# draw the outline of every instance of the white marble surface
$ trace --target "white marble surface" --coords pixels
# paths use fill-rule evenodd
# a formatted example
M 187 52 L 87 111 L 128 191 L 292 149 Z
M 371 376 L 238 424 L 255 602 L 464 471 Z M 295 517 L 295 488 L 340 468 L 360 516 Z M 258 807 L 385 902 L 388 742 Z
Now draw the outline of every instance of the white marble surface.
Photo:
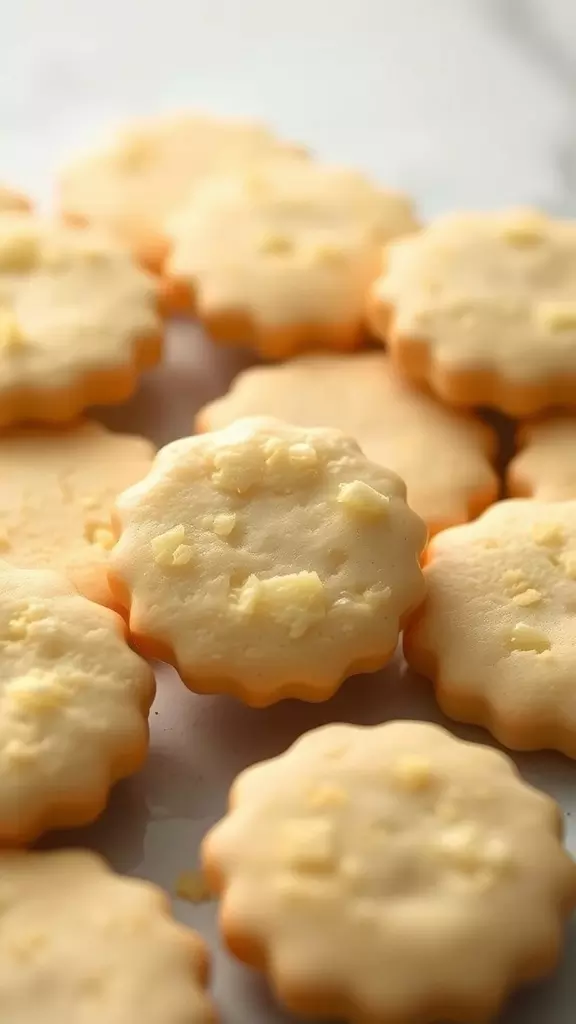
M 413 191 L 425 215 L 452 207 L 535 202 L 576 215 L 576 2 L 570 0 L 263 0 L 21 0 L 4 6 L 0 36 L 0 178 L 23 187 L 49 205 L 53 176 L 66 155 L 106 134 L 110 124 L 134 115 L 189 106 L 266 117 L 283 133 L 310 143 L 322 156 L 359 164 L 387 182 Z M 154 713 L 151 757 L 141 776 L 119 787 L 103 820 L 70 840 L 92 844 L 107 853 L 118 869 L 152 877 L 171 891 L 179 872 L 195 864 L 198 843 L 207 827 L 222 811 L 231 777 L 246 764 L 282 750 L 300 732 L 326 720 L 381 721 L 394 715 L 437 718 L 429 688 L 405 677 L 399 665 L 369 680 L 351 680 L 334 700 L 317 708 L 290 703 L 260 713 L 227 700 L 190 696 L 170 671 L 162 672 Z M 147 431 L 160 443 L 189 430 L 196 405 L 224 388 L 242 359 L 214 351 L 189 325 L 172 332 L 169 363 L 146 379 L 138 396 L 126 409 L 108 411 L 104 418 L 112 425 Z M 275 1009 L 263 983 L 217 951 L 214 984 L 224 1024 L 277 1024 L 288 1019 Z M 553 981 L 518 998 L 502 1020 L 506 1024 L 572 1024 L 576 1016 L 576 927 L 564 968 Z M 567 812 L 570 846 L 576 853 L 575 767 L 559 757 L 534 756 L 520 759 L 524 774 L 560 798 Z M 213 904 L 195 907 L 176 901 L 177 914 L 199 928 L 216 951 Z

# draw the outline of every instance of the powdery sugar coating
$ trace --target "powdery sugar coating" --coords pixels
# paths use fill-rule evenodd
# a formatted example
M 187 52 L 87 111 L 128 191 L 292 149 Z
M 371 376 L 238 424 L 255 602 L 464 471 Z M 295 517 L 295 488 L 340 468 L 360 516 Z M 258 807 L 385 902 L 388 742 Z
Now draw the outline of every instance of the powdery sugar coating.
M 153 672 L 126 644 L 124 624 L 118 615 L 83 598 L 57 573 L 14 569 L 0 562 L 0 844 L 29 842 L 46 829 L 84 824 L 94 819 L 103 809 L 113 782 L 137 770 L 144 760 L 148 742 L 147 716 L 154 694 Z
M 554 748 L 576 758 L 576 506 L 576 501 L 552 503 L 521 499 L 495 504 L 475 522 L 437 535 L 428 549 L 426 569 L 427 598 L 405 633 L 405 653 L 412 667 L 434 680 L 438 701 L 445 712 L 456 719 L 484 725 L 504 744 L 514 749 Z
M 425 541 L 425 526 L 406 504 L 404 483 L 394 474 L 368 461 L 354 441 L 333 430 L 295 428 L 272 419 L 244 419 L 217 433 L 178 440 L 161 450 L 148 477 L 119 498 L 117 505 L 120 538 L 110 557 L 112 591 L 130 608 L 130 629 L 143 650 L 173 662 L 191 688 L 203 692 L 228 691 L 255 705 L 265 705 L 290 695 L 318 701 L 330 696 L 348 673 L 380 667 L 393 652 L 404 619 L 423 597 L 423 581 L 417 560 Z
M 410 201 L 402 194 L 389 192 L 374 185 L 359 172 L 298 160 L 275 160 L 246 173 L 230 174 L 207 184 L 170 220 L 173 248 L 165 269 L 169 279 L 188 289 L 197 312 L 217 338 L 231 343 L 252 343 L 266 356 L 284 355 L 323 341 L 329 347 L 354 345 L 360 340 L 366 290 L 381 269 L 381 246 L 390 239 L 415 230 L 417 226 Z
M 520 450 L 508 466 L 507 475 L 508 492 L 512 495 L 531 496 L 540 500 L 555 501 L 576 498 L 576 418 L 556 417 L 522 425 L 520 432 Z
M 496 498 L 498 484 L 489 460 L 497 446 L 492 431 L 477 419 L 456 414 L 427 396 L 408 387 L 394 371 L 387 356 L 380 352 L 351 355 L 304 356 L 279 365 L 249 368 L 237 377 L 228 393 L 202 409 L 197 418 L 198 429 L 211 430 L 222 428 L 243 415 L 273 415 L 304 427 L 323 425 L 337 428 L 356 439 L 368 458 L 397 472 L 406 483 L 410 505 L 426 522 L 431 533 L 473 517 Z
M 204 840 L 203 857 L 208 880 L 222 896 L 220 919 L 226 944 L 238 958 L 267 971 L 280 1000 L 297 1013 L 344 1018 L 359 1024 L 430 1024 L 439 1020 L 478 1021 L 492 1016 L 513 986 L 551 971 L 559 954 L 562 923 L 576 900 L 576 867 L 560 845 L 561 815 L 553 801 L 522 782 L 507 757 L 489 748 L 461 742 L 434 725 L 412 722 L 396 722 L 372 728 L 332 725 L 307 733 L 284 755 L 244 771 L 233 786 L 229 813 Z
M 389 337 L 394 358 L 410 378 L 427 384 L 445 400 L 462 404 L 492 404 L 514 415 L 529 415 L 548 405 L 576 403 L 576 221 L 559 221 L 533 210 L 512 210 L 494 213 L 456 214 L 440 218 L 416 237 L 394 244 L 389 250 L 386 269 L 373 290 L 373 320 L 381 335 Z
M 115 876 L 96 855 L 84 851 L 70 850 L 56 852 L 0 854 L 0 1018 L 11 1024 L 141 1024 L 215 1024 L 215 1016 L 205 990 L 208 959 L 200 936 L 171 920 L 167 897 L 151 883 Z
M 157 361 L 160 354 L 160 322 L 157 312 L 157 288 L 152 278 L 136 266 L 126 250 L 99 234 L 45 221 L 28 214 L 0 213 L 0 424 L 28 418 L 45 419 L 72 419 L 87 403 L 124 400 L 133 390 L 138 370 Z

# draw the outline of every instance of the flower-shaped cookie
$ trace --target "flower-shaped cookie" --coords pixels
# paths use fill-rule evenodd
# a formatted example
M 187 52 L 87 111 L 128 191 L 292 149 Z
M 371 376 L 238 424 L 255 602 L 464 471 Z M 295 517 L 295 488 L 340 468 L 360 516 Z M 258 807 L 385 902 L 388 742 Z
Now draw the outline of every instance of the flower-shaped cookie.
M 274 161 L 248 172 L 227 175 L 199 189 L 169 223 L 174 246 L 165 266 L 169 300 L 183 308 L 192 306 L 216 340 L 252 345 L 265 357 L 275 358 L 311 347 L 351 348 L 363 339 L 365 294 L 380 270 L 382 244 L 417 227 L 410 202 L 404 195 L 380 189 L 358 172 L 299 160 Z
M 132 247 L 139 259 L 155 271 L 159 270 L 168 249 L 165 219 L 187 199 L 195 188 L 213 175 L 236 168 L 251 167 L 270 155 L 304 158 L 304 149 L 277 139 L 266 126 L 257 122 L 185 114 L 146 120 L 125 128 L 109 146 L 76 161 L 63 172 L 60 185 L 60 203 L 64 216 L 74 222 L 100 225 L 110 229 Z
M 317 701 L 329 698 L 348 674 L 380 668 L 392 654 L 405 618 L 423 598 L 423 578 L 417 561 L 427 536 L 423 523 L 405 502 L 405 485 L 395 474 L 367 460 L 356 443 L 336 430 L 296 428 L 272 419 L 243 419 L 221 431 L 175 441 L 160 451 L 148 477 L 121 495 L 117 502 L 119 539 L 110 557 L 110 585 L 115 596 L 130 609 L 130 630 L 142 651 L 175 664 L 187 685 L 199 692 L 231 692 L 253 705 L 262 706 L 288 696 Z
M 139 372 L 159 360 L 161 347 L 161 326 L 157 311 L 157 290 L 152 278 L 136 265 L 127 251 L 98 233 L 47 222 L 27 213 L 0 213 L 0 425 L 23 420 L 66 420 L 75 417 L 86 405 L 124 401 L 135 388 Z
M 202 409 L 197 418 L 197 429 L 210 430 L 222 428 L 237 418 L 248 415 L 275 415 L 287 421 L 306 427 L 323 425 L 337 428 L 356 439 L 367 457 L 397 472 L 406 483 L 410 505 L 426 522 L 430 533 L 474 517 L 497 497 L 498 482 L 490 463 L 497 447 L 493 432 L 476 418 L 456 414 L 429 397 L 405 385 L 381 351 L 343 355 L 303 356 L 282 364 L 249 368 L 237 377 L 228 393 Z
M 203 857 L 208 882 L 222 897 L 220 920 L 225 942 L 238 958 L 268 973 L 278 997 L 292 1010 L 316 1017 L 328 1016 L 364 1024 L 431 1024 L 444 1019 L 463 1022 L 489 1019 L 513 987 L 551 971 L 559 955 L 563 922 L 576 902 L 576 866 L 561 846 L 561 815 L 554 801 L 521 781 L 511 760 L 492 749 L 459 741 L 435 725 L 413 722 L 394 722 L 372 728 L 332 725 L 307 733 L 282 756 L 247 769 L 233 784 L 229 813 L 204 840 Z
M 558 501 L 576 498 L 576 418 L 557 416 L 522 425 L 519 432 L 520 450 L 508 465 L 507 476 L 508 493 L 515 496 L 529 496 L 546 501 Z
M 0 853 L 0 950 L 0 1019 L 7 1024 L 215 1024 L 216 1018 L 205 990 L 208 968 L 208 956 L 200 936 L 172 920 L 166 895 L 149 882 L 116 876 L 98 856 L 80 849 L 37 853 Z
M 111 433 L 98 423 L 86 421 L 65 429 L 46 429 L 27 427 L 0 436 L 0 558 L 20 567 L 56 569 L 67 574 L 82 593 L 94 601 L 111 606 L 115 603 L 108 587 L 106 567 L 109 551 L 114 541 L 110 520 L 113 503 L 118 493 L 142 478 L 152 465 L 155 449 L 150 442 L 141 437 Z
M 434 681 L 437 697 L 444 712 L 455 719 L 485 725 L 501 743 L 515 749 L 554 748 L 576 758 L 576 501 L 548 503 L 530 499 L 518 499 L 495 504 L 473 523 L 456 527 L 435 536 L 428 550 L 426 567 L 427 595 L 424 604 L 406 629 L 404 647 L 410 665 Z
M 516 210 L 493 213 L 459 214 L 439 218 L 416 237 L 391 245 L 383 274 L 372 292 L 372 322 L 377 332 L 390 341 L 392 355 L 400 369 L 413 381 L 428 386 L 445 401 L 461 405 L 489 405 L 515 416 L 531 415 L 548 406 L 576 403 L 576 221 L 555 220 L 535 211 Z
M 48 829 L 81 825 L 93 820 L 103 809 L 113 782 L 139 769 L 148 749 L 148 712 L 155 692 L 152 670 L 126 643 L 124 622 L 116 613 L 93 603 L 77 593 L 63 577 L 50 571 L 19 570 L 0 562 L 0 845 L 26 843 Z
M 27 211 L 30 207 L 30 202 L 24 195 L 10 188 L 0 184 L 0 212 L 11 211 Z

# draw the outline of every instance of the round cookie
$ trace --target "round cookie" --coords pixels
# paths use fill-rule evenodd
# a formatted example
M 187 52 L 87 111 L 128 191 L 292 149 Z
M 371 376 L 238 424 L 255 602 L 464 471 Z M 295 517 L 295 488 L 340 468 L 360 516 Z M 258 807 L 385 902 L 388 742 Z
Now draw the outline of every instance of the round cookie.
M 109 146 L 77 160 L 62 173 L 59 190 L 61 210 L 66 218 L 76 223 L 101 225 L 111 230 L 131 246 L 140 260 L 152 270 L 159 271 L 168 249 L 168 240 L 165 227 L 166 218 L 185 201 L 197 186 L 213 175 L 238 167 L 247 167 L 270 155 L 304 156 L 303 149 L 277 139 L 265 125 L 256 122 L 183 114 L 146 120 L 121 130 Z
M 11 1024 L 216 1024 L 216 1018 L 205 989 L 208 970 L 208 955 L 200 936 L 171 919 L 168 899 L 162 891 L 147 881 L 115 875 L 97 855 L 81 849 L 49 852 L 0 853 L 0 871 L 0 1019 Z
M 118 542 L 110 555 L 110 583 L 113 593 L 130 611 L 130 630 L 141 651 L 174 664 L 189 687 L 198 692 L 228 692 L 257 707 L 290 697 L 319 702 L 331 696 L 348 674 L 380 668 L 393 654 L 404 619 L 423 597 L 423 581 L 418 559 L 426 539 L 425 526 L 405 502 L 405 485 L 395 474 L 368 461 L 355 442 L 335 430 L 295 428 L 274 419 L 258 418 L 240 420 L 222 431 L 177 440 L 160 450 L 149 476 L 119 497 L 117 504 Z
M 161 324 L 157 312 L 158 296 L 154 279 L 137 267 L 126 250 L 98 233 L 52 223 L 28 214 L 0 213 L 0 426 L 28 419 L 51 421 L 70 420 L 88 405 L 124 401 L 135 389 L 139 372 L 159 361 L 161 349 Z
M 513 749 L 556 749 L 576 759 L 576 501 L 548 503 L 531 499 L 518 499 L 495 504 L 476 521 L 438 534 L 428 548 L 425 572 L 428 592 L 424 603 L 407 627 L 404 639 L 405 654 L 412 667 L 433 681 L 442 711 L 455 719 L 486 726 L 501 743 Z
M 144 477 L 153 462 L 155 450 L 151 442 L 141 437 L 111 433 L 97 422 L 84 421 L 68 428 L 50 429 L 27 427 L 0 436 L 0 558 L 20 567 L 33 568 L 53 568 L 65 573 L 85 596 L 96 602 L 114 607 L 114 600 L 108 586 L 106 568 L 110 549 L 114 541 L 110 520 L 114 501 L 118 493 Z
M 559 416 L 521 425 L 519 433 L 520 450 L 509 464 L 507 472 L 507 487 L 509 495 L 534 497 L 546 501 L 559 501 L 576 498 L 576 418 Z
M 245 770 L 233 784 L 229 813 L 207 836 L 202 849 L 206 876 L 214 891 L 221 894 L 220 922 L 225 942 L 238 959 L 267 972 L 279 1000 L 294 1012 L 364 1024 L 434 1024 L 440 1020 L 475 1022 L 489 1020 L 512 988 L 551 972 L 559 957 L 563 924 L 576 902 L 576 866 L 561 846 L 562 814 L 551 798 L 524 783 L 509 758 L 485 746 L 463 743 L 435 725 L 406 721 L 365 728 L 339 724 L 309 731 L 283 755 Z
M 116 781 L 140 769 L 148 748 L 148 713 L 155 693 L 152 669 L 126 644 L 126 630 L 121 617 L 79 595 L 62 575 L 49 571 L 16 569 L 0 561 L 0 845 L 28 843 L 47 830 L 85 824 L 95 819 L 105 806 L 110 788 Z
M 475 418 L 454 413 L 431 398 L 407 386 L 393 369 L 387 356 L 379 351 L 344 355 L 303 356 L 283 364 L 249 368 L 237 377 L 228 393 L 201 409 L 196 420 L 199 430 L 217 430 L 245 415 L 273 415 L 304 427 L 323 425 L 337 428 L 355 438 L 368 458 L 397 472 L 406 483 L 410 505 L 425 521 L 431 534 L 448 526 L 473 518 L 498 496 L 498 482 L 490 461 L 495 457 L 496 439 L 492 430 Z
M 459 405 L 489 405 L 513 416 L 529 416 L 549 406 L 576 404 L 576 221 L 556 220 L 533 210 L 512 210 L 490 213 L 463 213 L 442 217 L 415 237 L 390 246 L 385 270 L 372 289 L 371 318 L 375 331 L 389 342 L 395 363 L 412 382 L 428 387 L 443 400 Z
M 26 196 L 6 186 L 0 184 L 0 212 L 13 211 L 25 211 L 30 209 L 30 202 Z
M 417 228 L 411 202 L 404 195 L 383 190 L 356 171 L 299 160 L 267 162 L 256 169 L 228 175 L 212 181 L 192 195 L 188 204 L 175 213 L 169 224 L 173 246 L 165 266 L 169 304 L 193 309 L 216 341 L 253 346 L 265 358 L 285 357 L 299 350 L 320 347 L 347 349 L 357 346 L 364 337 L 364 312 L 366 292 L 380 270 L 383 243 Z

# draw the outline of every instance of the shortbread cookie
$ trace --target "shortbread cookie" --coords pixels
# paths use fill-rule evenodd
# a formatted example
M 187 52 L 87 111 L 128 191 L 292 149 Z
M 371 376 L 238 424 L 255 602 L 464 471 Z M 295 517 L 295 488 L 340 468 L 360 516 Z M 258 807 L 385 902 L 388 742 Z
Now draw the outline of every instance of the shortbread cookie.
M 213 175 L 238 167 L 247 167 L 270 155 L 304 158 L 304 149 L 278 140 L 265 125 L 253 121 L 231 120 L 192 115 L 178 115 L 147 120 L 123 130 L 108 147 L 78 160 L 63 173 L 60 186 L 60 201 L 64 216 L 75 222 L 96 224 L 111 229 L 132 247 L 143 262 L 155 271 L 159 270 L 167 251 L 166 218 L 184 202 L 198 185 Z
M 197 934 L 172 920 L 166 895 L 150 882 L 116 876 L 98 856 L 80 849 L 51 852 L 0 854 L 0 1019 L 7 1024 L 215 1024 L 215 1016 L 205 989 L 209 961 L 204 944 Z
M 336 430 L 296 428 L 270 418 L 243 419 L 221 431 L 175 441 L 161 450 L 148 477 L 120 496 L 117 503 L 119 540 L 110 557 L 110 585 L 115 596 L 130 610 L 130 630 L 141 651 L 174 664 L 189 687 L 198 692 L 230 692 L 253 706 L 265 706 L 288 696 L 318 702 L 331 696 L 348 674 L 378 669 L 392 656 L 405 618 L 423 597 L 423 581 L 418 561 L 426 536 L 425 526 L 405 502 L 405 484 L 395 474 L 366 460 L 356 443 Z
M 112 783 L 138 769 L 145 758 L 148 742 L 147 716 L 155 692 L 152 670 L 126 643 L 124 622 L 118 615 L 85 599 L 59 574 L 49 571 L 20 570 L 0 562 L 0 845 L 28 843 L 45 830 L 87 824 L 103 811 Z
M 556 417 L 525 424 L 519 430 L 520 450 L 508 466 L 507 477 L 508 493 L 517 496 L 529 496 L 548 501 L 576 499 L 576 418 Z
M 405 633 L 405 652 L 411 666 L 434 681 L 438 700 L 445 713 L 456 719 L 486 726 L 500 742 L 513 749 L 556 749 L 576 759 L 576 501 L 553 503 L 519 499 L 495 504 L 473 523 L 457 527 L 437 535 L 428 549 L 426 570 L 427 598 Z
M 25 211 L 30 209 L 30 202 L 26 196 L 4 185 L 0 184 L 0 212 L 11 211 Z
M 233 784 L 229 814 L 205 838 L 203 852 L 208 881 L 222 897 L 220 919 L 225 941 L 238 958 L 268 973 L 279 999 L 291 1010 L 316 1017 L 328 1016 L 361 1024 L 434 1024 L 439 1021 L 478 1022 L 492 1018 L 511 988 L 550 972 L 558 959 L 564 922 L 576 902 L 576 866 L 561 846 L 562 818 L 555 801 L 522 782 L 509 758 L 489 748 L 459 741 L 437 726 L 416 722 L 394 722 L 369 728 L 333 724 L 307 733 L 282 756 L 247 769 Z
M 491 405 L 513 416 L 531 415 L 548 406 L 576 403 L 576 221 L 555 220 L 537 211 L 516 210 L 494 213 L 460 214 L 440 218 L 416 237 L 391 245 L 384 274 L 372 289 L 372 321 L 376 331 L 389 341 L 392 354 L 401 371 L 413 381 L 429 387 L 445 401 L 461 405 Z
M 220 429 L 239 417 L 258 414 L 273 415 L 304 427 L 323 425 L 339 428 L 358 442 L 367 457 L 397 472 L 406 482 L 410 506 L 426 521 L 430 533 L 474 517 L 497 497 L 498 481 L 489 461 L 495 456 L 496 440 L 493 432 L 476 418 L 455 414 L 427 396 L 406 386 L 393 369 L 387 356 L 380 352 L 350 355 L 304 356 L 283 364 L 250 368 L 236 378 L 229 393 L 200 410 L 197 419 L 198 430 Z
M 157 311 L 157 289 L 152 277 L 137 267 L 126 250 L 97 233 L 45 221 L 28 214 L 0 213 L 0 426 L 27 419 L 54 421 L 71 419 L 89 404 L 124 401 L 134 390 L 140 370 L 155 364 L 161 355 L 161 326 Z
M 216 341 L 253 346 L 265 357 L 282 357 L 304 348 L 321 347 L 350 349 L 362 341 L 366 291 L 380 271 L 382 244 L 416 228 L 412 205 L 404 195 L 379 188 L 358 172 L 304 161 L 275 161 L 247 173 L 228 174 L 198 190 L 170 222 L 173 249 L 164 268 L 173 304 L 194 309 Z
M 112 606 L 114 602 L 108 586 L 106 568 L 110 549 L 114 541 L 110 520 L 113 504 L 118 493 L 144 477 L 152 464 L 155 448 L 150 442 L 140 437 L 111 433 L 98 423 L 86 421 L 68 428 L 50 429 L 22 428 L 16 432 L 0 435 L 0 558 L 20 567 L 57 569 L 67 574 L 81 592 L 94 601 Z

